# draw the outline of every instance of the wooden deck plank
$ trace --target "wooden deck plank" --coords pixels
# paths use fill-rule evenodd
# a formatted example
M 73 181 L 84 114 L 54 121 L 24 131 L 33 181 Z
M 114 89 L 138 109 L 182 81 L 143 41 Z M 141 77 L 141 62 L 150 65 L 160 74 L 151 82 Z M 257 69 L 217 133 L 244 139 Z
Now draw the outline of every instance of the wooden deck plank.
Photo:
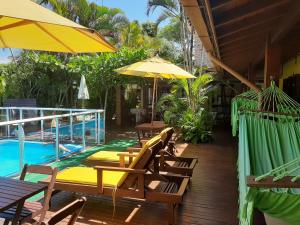
M 237 185 L 236 162 L 236 145 L 232 140 L 229 128 L 227 132 L 217 133 L 214 143 L 210 144 L 189 145 L 183 144 L 178 145 L 179 152 L 183 152 L 183 156 L 198 157 L 199 161 L 196 166 L 190 187 L 185 196 L 183 204 L 176 208 L 176 224 L 181 225 L 191 224 L 204 225 L 237 225 L 237 201 Z M 167 225 L 167 208 L 165 205 L 158 203 L 142 202 L 123 199 L 124 200 L 117 200 L 115 211 L 115 216 L 113 216 L 114 207 L 110 197 L 88 197 L 88 201 L 78 220 L 78 225 L 110 225 L 114 224 L 147 225 Z M 64 206 L 78 196 L 67 192 L 63 192 L 58 194 L 53 198 L 51 211 L 55 211 Z M 63 225 L 67 223 L 59 223 Z

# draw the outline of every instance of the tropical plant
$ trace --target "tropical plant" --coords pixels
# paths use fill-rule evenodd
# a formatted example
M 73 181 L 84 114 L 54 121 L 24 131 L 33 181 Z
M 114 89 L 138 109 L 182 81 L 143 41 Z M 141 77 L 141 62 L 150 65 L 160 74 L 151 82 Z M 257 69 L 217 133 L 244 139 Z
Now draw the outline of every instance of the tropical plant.
M 209 108 L 207 104 L 208 96 L 213 79 L 214 81 L 213 75 L 209 73 L 205 73 L 198 77 L 194 80 L 189 82 L 185 79 L 171 81 L 172 86 L 171 93 L 163 96 L 160 99 L 157 106 L 159 111 L 162 113 L 165 122 L 173 126 L 181 128 L 183 134 L 183 138 L 187 141 L 198 142 L 203 142 L 208 140 L 208 138 L 211 134 L 212 122 L 209 118 L 210 117 Z
M 45 5 L 51 7 L 53 11 L 69 19 L 87 27 L 97 30 L 99 32 L 107 38 L 114 44 L 118 43 L 120 35 L 119 31 L 123 28 L 127 26 L 129 22 L 127 18 L 124 14 L 122 10 L 118 8 L 109 8 L 104 6 L 100 6 L 95 3 L 84 0 L 40 0 L 40 4 Z
M 3 76 L 1 76 L 1 64 L 0 67 L 0 104 L 3 100 L 5 89 L 5 81 Z
M 157 24 L 159 24 L 163 21 L 168 20 L 170 21 L 166 28 L 163 28 L 161 34 L 160 32 L 160 37 L 165 36 L 165 38 L 169 40 L 178 41 L 178 30 L 179 32 L 181 49 L 183 53 L 184 63 L 185 69 L 191 72 L 193 71 L 193 63 L 192 61 L 194 37 L 194 29 L 190 26 L 187 18 L 184 14 L 184 12 L 179 0 L 148 0 L 147 13 L 148 15 L 153 12 L 158 8 L 162 8 L 163 9 L 157 20 Z
M 147 22 L 142 24 L 143 33 L 147 34 L 150 37 L 156 37 L 158 32 L 158 28 L 156 23 L 151 22 Z
M 0 78 L 3 77 L 8 81 L 5 88 L 5 97 L 12 98 L 37 98 L 38 105 L 46 107 L 54 107 L 58 106 L 73 107 L 76 103 L 77 95 L 77 88 L 79 84 L 81 75 L 85 75 L 90 94 L 90 98 L 88 107 L 97 108 L 105 108 L 108 113 L 113 113 L 114 108 L 115 86 L 131 83 L 141 83 L 144 81 L 135 77 L 129 77 L 117 75 L 114 71 L 114 69 L 139 61 L 148 57 L 148 52 L 143 49 L 130 49 L 124 48 L 115 53 L 108 53 L 96 55 L 79 55 L 70 57 L 66 55 L 39 53 L 28 51 L 22 53 L 16 59 L 16 63 L 12 62 L 4 65 L 0 67 Z
M 194 113 L 191 109 L 189 109 L 183 113 L 179 121 L 180 127 L 183 134 L 183 137 L 185 141 L 195 143 L 207 142 L 210 141 L 212 134 L 212 127 L 213 123 L 211 114 L 204 108 L 203 108 L 198 111 L 199 112 Z

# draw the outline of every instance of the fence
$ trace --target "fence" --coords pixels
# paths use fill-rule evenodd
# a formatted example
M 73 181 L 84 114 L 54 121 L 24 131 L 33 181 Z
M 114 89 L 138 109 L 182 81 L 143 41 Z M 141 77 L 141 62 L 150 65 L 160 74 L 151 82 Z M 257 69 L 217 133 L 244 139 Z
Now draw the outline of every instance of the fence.
M 59 160 L 74 153 L 85 150 L 87 146 L 102 144 L 105 140 L 105 115 L 104 110 L 88 109 L 90 110 L 82 109 L 44 108 L 21 107 L 0 107 L 0 176 L 7 176 L 18 173 L 23 167 L 24 163 L 36 163 L 41 164 Z

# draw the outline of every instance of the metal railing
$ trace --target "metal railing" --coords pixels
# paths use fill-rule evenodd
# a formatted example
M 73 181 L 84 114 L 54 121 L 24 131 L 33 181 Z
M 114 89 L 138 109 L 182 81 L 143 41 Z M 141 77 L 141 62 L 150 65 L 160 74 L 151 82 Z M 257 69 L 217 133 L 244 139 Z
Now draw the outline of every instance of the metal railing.
M 53 143 L 55 147 L 55 161 L 58 161 L 61 157 L 61 155 L 65 156 L 67 154 L 60 154 L 60 152 L 69 150 L 62 144 L 79 144 L 82 146 L 82 150 L 85 150 L 87 145 L 97 145 L 105 142 L 105 111 L 100 109 L 75 109 L 53 108 L 20 107 L 19 107 L 0 107 L 0 138 L 3 140 L 17 139 L 19 143 L 19 172 L 23 168 L 24 162 L 24 142 L 34 140 L 43 143 Z M 1 162 L 1 155 L 0 157 L 0 164 Z

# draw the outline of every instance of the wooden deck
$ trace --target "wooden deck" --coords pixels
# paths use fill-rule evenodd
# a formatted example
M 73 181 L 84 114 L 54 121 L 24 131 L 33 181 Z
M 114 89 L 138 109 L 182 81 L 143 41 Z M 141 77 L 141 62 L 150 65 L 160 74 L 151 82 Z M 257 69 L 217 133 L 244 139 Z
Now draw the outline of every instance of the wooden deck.
M 218 225 L 233 225 L 237 224 L 237 192 L 236 169 L 236 148 L 230 134 L 229 128 L 227 132 L 218 132 L 213 144 L 202 144 L 198 145 L 188 144 L 180 144 L 178 147 L 180 151 L 183 151 L 183 155 L 190 156 L 195 156 L 199 158 L 199 162 L 196 168 L 190 188 L 186 193 L 184 203 L 176 210 L 176 223 L 182 225 L 189 224 Z M 115 209 L 115 216 L 112 215 L 114 210 L 111 198 L 95 197 L 89 196 L 87 204 L 82 212 L 77 224 L 98 225 L 127 224 L 138 225 L 163 225 L 167 224 L 167 210 L 163 204 L 143 202 L 128 200 L 118 200 Z M 53 198 L 51 211 L 55 211 L 77 197 L 70 193 L 63 192 L 58 194 Z

